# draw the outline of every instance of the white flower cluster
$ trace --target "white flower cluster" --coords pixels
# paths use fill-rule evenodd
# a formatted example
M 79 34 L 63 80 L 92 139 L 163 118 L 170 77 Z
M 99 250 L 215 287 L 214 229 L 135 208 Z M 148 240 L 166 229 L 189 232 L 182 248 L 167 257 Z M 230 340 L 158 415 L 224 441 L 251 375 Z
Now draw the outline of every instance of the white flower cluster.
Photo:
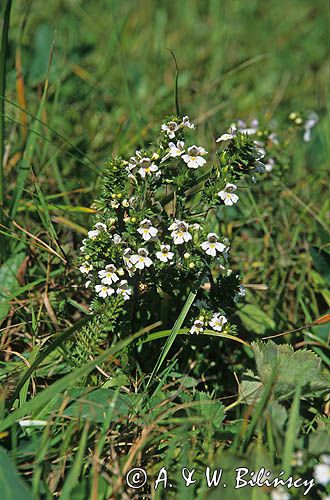
M 228 132 L 221 135 L 215 142 L 222 143 L 225 147 L 237 136 L 237 132 L 251 136 L 258 135 L 259 129 L 259 123 L 257 119 L 251 121 L 250 125 L 247 125 L 243 120 L 239 120 L 235 123 L 231 125 Z M 259 159 L 266 157 L 265 143 L 259 139 L 254 141 L 256 149 L 259 154 Z M 275 164 L 274 158 L 268 158 L 264 163 L 260 164 L 260 170 L 265 170 L 268 172 L 272 171 Z M 278 137 L 273 131 L 272 133 L 268 134 L 267 141 L 274 144 L 279 144 Z M 235 196 L 236 201 L 231 202 L 233 203 L 228 203 L 224 200 L 226 205 L 227 204 L 233 205 L 232 204 L 238 202 L 238 196 L 236 200 L 236 195 Z M 221 197 L 220 192 L 219 195 Z
M 134 178 L 132 171 L 137 168 L 140 176 L 144 179 L 149 176 L 156 174 L 156 178 L 160 175 L 160 171 L 158 166 L 154 163 L 158 158 L 158 154 L 153 154 L 151 158 L 142 155 L 141 151 L 137 150 L 135 154 L 136 156 L 131 157 L 127 167 L 126 168 L 129 178 Z
M 223 328 L 223 327 L 227 322 L 227 318 L 219 313 L 214 313 L 211 319 L 210 320 L 206 320 L 204 316 L 201 316 L 195 320 L 191 328 L 190 329 L 190 333 L 193 334 L 198 334 L 203 333 L 204 329 L 208 326 L 212 328 L 214 331 L 221 332 Z
M 155 227 L 150 219 L 145 218 L 140 222 L 137 232 L 145 244 L 152 243 L 156 245 L 156 250 L 153 257 L 149 252 L 149 249 L 142 245 L 135 250 L 135 251 L 126 246 L 119 234 L 112 234 L 104 223 L 97 222 L 93 229 L 88 232 L 88 239 L 96 242 L 102 234 L 107 233 L 110 245 L 118 245 L 123 263 L 121 267 L 112 263 L 107 264 L 104 268 L 97 271 L 97 275 L 101 282 L 94 285 L 95 291 L 100 298 L 106 298 L 116 294 L 121 294 L 126 301 L 131 297 L 132 291 L 128 283 L 128 279 L 121 279 L 127 274 L 127 278 L 133 277 L 137 270 L 141 271 L 154 265 L 154 260 L 173 265 L 175 254 L 170 244 L 159 240 L 159 230 Z M 191 242 L 193 238 L 191 231 L 199 231 L 201 228 L 199 224 L 194 224 L 190 225 L 183 220 L 175 219 L 168 229 L 169 234 L 175 247 Z M 216 258 L 219 252 L 226 256 L 225 253 L 229 248 L 226 244 L 220 242 L 216 233 L 209 233 L 206 240 L 198 245 L 209 257 Z M 81 265 L 79 269 L 81 273 L 88 277 L 84 287 L 89 287 L 92 280 L 91 272 L 95 270 L 95 266 L 90 261 L 90 256 L 86 254 L 85 260 Z M 86 245 L 87 239 L 85 239 L 81 248 L 82 253 L 86 253 Z M 188 252 L 185 252 L 182 258 L 187 259 L 192 255 Z M 193 267 L 192 261 L 189 267 Z
M 170 121 L 166 123 L 161 126 L 161 130 L 166 133 L 169 138 L 171 139 L 175 138 L 175 134 L 181 129 L 185 127 L 191 129 L 195 129 L 195 125 L 194 124 L 190 122 L 189 116 L 184 116 L 181 123 L 177 123 L 176 121 Z

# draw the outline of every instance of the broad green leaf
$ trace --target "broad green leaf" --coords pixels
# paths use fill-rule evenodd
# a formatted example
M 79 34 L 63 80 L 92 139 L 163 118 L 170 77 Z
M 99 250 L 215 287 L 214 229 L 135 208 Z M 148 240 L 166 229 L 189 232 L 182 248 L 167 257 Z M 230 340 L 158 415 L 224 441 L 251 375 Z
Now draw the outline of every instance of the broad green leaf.
M 272 373 L 275 366 L 279 368 L 274 391 L 276 397 L 280 400 L 292 397 L 296 390 L 298 384 L 303 388 L 302 397 L 315 397 L 330 388 L 330 384 L 329 377 L 324 376 L 321 369 L 321 360 L 314 352 L 304 349 L 296 351 L 288 344 L 276 344 L 272 341 L 265 343 L 260 342 L 251 344 L 255 355 L 258 377 L 265 386 Z
M 247 330 L 251 331 L 251 333 L 264 334 L 268 330 L 275 330 L 275 324 L 273 320 L 263 312 L 260 308 L 255 305 L 251 304 L 246 304 L 239 310 L 238 314 L 243 324 Z
M 88 393 L 88 388 L 70 391 L 69 395 L 75 398 L 74 402 L 65 409 L 63 413 L 64 415 L 72 417 L 77 417 L 96 422 L 103 422 L 109 405 L 111 405 L 116 395 L 116 403 L 114 410 L 114 417 L 128 415 L 133 408 L 133 401 L 128 394 L 116 394 L 116 391 L 112 389 L 105 389 L 101 388 Z
M 249 370 L 243 374 L 241 383 L 239 387 L 240 397 L 241 401 L 246 404 L 252 404 L 256 403 L 260 399 L 262 392 L 263 385 L 259 378 L 255 376 L 255 374 L 250 370 Z

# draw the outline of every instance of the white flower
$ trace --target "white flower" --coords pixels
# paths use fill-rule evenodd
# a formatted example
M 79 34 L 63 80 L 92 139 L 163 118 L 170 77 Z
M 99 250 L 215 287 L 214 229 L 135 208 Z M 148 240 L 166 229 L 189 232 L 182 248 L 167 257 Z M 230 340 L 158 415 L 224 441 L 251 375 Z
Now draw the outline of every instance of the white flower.
M 235 137 L 231 134 L 229 133 L 225 133 L 223 134 L 217 139 L 216 140 L 217 143 L 222 142 L 226 142 L 231 140 Z
M 256 146 L 256 151 L 258 155 L 259 160 L 260 159 L 264 158 L 264 157 L 266 154 L 266 150 L 264 148 L 257 145 L 256 144 L 257 148 Z M 255 142 L 257 142 L 256 140 Z
M 239 199 L 238 194 L 237 196 L 234 192 L 238 189 L 236 185 L 231 183 L 227 183 L 224 189 L 218 192 L 218 196 L 223 200 L 225 205 L 231 206 L 236 203 Z
M 325 486 L 329 483 L 330 483 L 330 455 L 321 455 L 320 459 L 321 463 L 317 464 L 314 468 L 314 477 L 317 483 L 321 484 Z
M 140 223 L 140 227 L 137 230 L 145 241 L 149 241 L 152 238 L 156 237 L 158 231 L 154 226 L 153 228 L 152 223 L 149 219 L 145 219 Z
M 111 203 L 111 207 L 115 209 L 117 209 L 119 206 L 120 205 L 118 201 L 116 200 L 112 200 Z
M 247 125 L 244 121 L 240 120 L 238 120 L 237 124 L 239 132 L 244 133 L 242 134 L 252 135 L 256 134 L 256 133 L 258 129 L 259 123 L 257 119 L 253 119 L 255 120 L 252 120 L 251 125 L 250 127 L 247 127 Z
M 174 241 L 174 245 L 182 244 L 191 240 L 192 239 L 192 235 L 190 234 L 188 230 L 189 228 L 189 224 L 185 223 L 184 221 L 176 220 L 175 221 L 168 229 L 172 231 L 171 235 Z
M 193 325 L 190 329 L 190 334 L 192 334 L 197 333 L 195 334 L 203 333 L 204 329 L 204 320 L 200 319 L 196 319 L 198 320 L 195 320 Z
M 89 274 L 89 272 L 93 270 L 93 265 L 88 262 L 84 262 L 79 268 L 80 272 L 84 274 Z
M 172 139 L 173 138 L 175 137 L 175 133 L 179 128 L 178 124 L 176 122 L 172 121 L 171 121 L 166 124 L 163 124 L 161 128 L 162 130 L 163 131 L 167 133 L 168 137 Z
M 88 232 L 88 237 L 93 240 L 96 239 L 100 232 L 99 230 L 91 230 L 89 231 Z
M 265 169 L 267 172 L 271 172 L 274 166 L 275 162 L 273 158 L 270 158 L 264 165 Z
M 97 222 L 94 227 L 97 228 L 88 232 L 88 237 L 91 239 L 96 239 L 98 235 L 99 235 L 101 231 L 107 231 L 107 226 L 103 223 Z
M 202 157 L 207 154 L 207 152 L 204 148 L 193 145 L 193 146 L 189 147 L 188 150 L 188 154 L 183 155 L 182 157 L 186 164 L 187 164 L 188 168 L 197 169 L 198 167 L 203 166 L 206 162 L 206 160 Z
M 214 313 L 213 317 L 212 318 L 209 322 L 209 325 L 213 330 L 218 331 L 220 332 L 227 321 L 226 317 L 224 315 L 220 315 L 220 313 Z
M 168 261 L 173 259 L 174 253 L 172 252 L 170 252 L 170 246 L 168 245 L 161 245 L 161 250 L 156 253 L 157 260 L 158 259 L 163 262 L 168 262 Z
M 138 171 L 142 178 L 145 178 L 147 174 L 148 175 L 152 175 L 153 173 L 158 171 L 158 166 L 153 163 L 152 163 L 150 159 L 145 157 L 146 158 L 142 158 L 139 162 L 139 167 L 140 165 L 139 171 Z
M 131 256 L 130 258 L 130 262 L 138 269 L 144 269 L 145 267 L 149 267 L 153 264 L 152 260 L 148 257 L 149 253 L 146 249 L 142 248 L 138 248 L 138 253 Z
M 87 280 L 89 281 L 86 281 L 85 286 L 86 289 L 90 286 L 91 282 L 91 280 Z
M 278 486 L 272 490 L 270 495 L 271 499 L 272 500 L 290 500 L 291 497 L 288 491 L 286 491 L 283 487 L 279 486 Z
M 98 272 L 98 275 L 101 279 L 101 283 L 103 284 L 110 285 L 113 283 L 117 282 L 119 279 L 116 273 L 116 269 L 114 265 L 110 264 L 111 265 L 107 265 L 105 269 Z
M 124 198 L 121 204 L 122 204 L 122 207 L 127 208 L 130 206 L 129 200 L 125 199 Z
M 222 134 L 217 140 L 216 138 L 216 142 L 224 142 L 226 143 L 234 139 L 234 138 L 237 134 L 237 130 L 235 125 L 231 125 L 230 129 L 229 127 L 229 132 L 227 133 Z
M 85 246 L 87 242 L 87 239 L 83 239 L 82 242 L 82 246 L 80 247 L 80 251 L 83 252 L 87 249 L 86 248 Z
M 113 235 L 113 241 L 115 245 L 116 243 L 116 245 L 120 243 L 122 239 L 121 239 L 120 235 L 116 234 Z
M 190 122 L 189 116 L 184 116 L 182 120 L 182 124 L 180 124 L 184 127 L 186 127 L 191 129 L 195 129 L 195 125 L 194 124 Z
M 176 157 L 181 156 L 181 155 L 184 151 L 184 141 L 180 141 L 179 139 L 176 144 L 172 142 L 169 143 L 170 153 L 168 154 L 172 157 Z
M 95 228 L 100 231 L 107 231 L 107 226 L 103 223 L 99 222 L 95 224 Z
M 130 262 L 130 258 L 132 254 L 132 252 L 130 248 L 126 248 L 123 253 L 123 260 L 125 264 L 128 268 L 133 266 L 132 265 Z
M 112 295 L 115 291 L 114 289 L 103 284 L 99 285 L 97 285 L 95 286 L 95 290 L 98 294 L 99 297 L 104 298 L 105 298 Z
M 209 233 L 207 236 L 207 241 L 203 242 L 200 246 L 206 253 L 208 255 L 215 257 L 217 252 L 223 252 L 226 248 L 226 247 L 223 243 L 219 243 L 218 240 L 218 236 L 214 233 Z
M 201 229 L 201 225 L 197 223 L 194 223 L 190 226 L 193 231 L 199 231 Z
M 142 156 L 140 151 L 138 150 L 136 150 L 136 156 L 131 157 L 129 162 L 128 165 L 128 169 L 127 167 L 128 172 L 135 168 L 136 167 L 138 162 L 141 158 Z
M 129 300 L 132 293 L 132 289 L 128 286 L 128 284 L 127 280 L 121 280 L 116 291 L 118 295 L 119 294 L 121 294 L 123 296 L 124 300 Z
M 311 132 L 312 128 L 316 125 L 319 120 L 317 113 L 313 112 L 311 112 L 308 117 L 304 125 L 305 133 L 304 131 L 303 139 L 305 142 L 309 142 L 311 139 Z

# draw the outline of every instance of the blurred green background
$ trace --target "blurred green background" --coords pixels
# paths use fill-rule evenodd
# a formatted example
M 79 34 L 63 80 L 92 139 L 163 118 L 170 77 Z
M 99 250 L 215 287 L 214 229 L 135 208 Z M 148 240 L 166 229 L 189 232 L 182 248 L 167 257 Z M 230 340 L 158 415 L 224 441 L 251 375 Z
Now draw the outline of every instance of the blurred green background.
M 180 67 L 180 99 L 183 109 L 205 128 L 204 133 L 220 132 L 235 118 L 253 117 L 257 114 L 280 117 L 295 109 L 325 110 L 327 87 L 329 83 L 327 35 L 328 12 L 326 0 L 256 1 L 187 0 L 173 1 L 149 0 L 98 0 L 92 1 L 74 0 L 14 1 L 10 34 L 13 59 L 18 42 L 22 50 L 22 63 L 28 110 L 35 113 L 38 103 L 38 86 L 43 83 L 47 73 L 51 44 L 54 43 L 54 53 L 51 64 L 47 123 L 76 144 L 96 162 L 101 161 L 110 153 L 131 151 L 146 133 L 146 128 L 159 123 L 164 115 L 174 110 L 173 87 L 175 68 L 167 47 L 175 53 Z M 8 73 L 9 97 L 16 99 L 15 85 L 16 73 L 11 63 Z M 80 169 L 73 169 L 67 157 L 63 169 L 65 174 L 79 173 Z

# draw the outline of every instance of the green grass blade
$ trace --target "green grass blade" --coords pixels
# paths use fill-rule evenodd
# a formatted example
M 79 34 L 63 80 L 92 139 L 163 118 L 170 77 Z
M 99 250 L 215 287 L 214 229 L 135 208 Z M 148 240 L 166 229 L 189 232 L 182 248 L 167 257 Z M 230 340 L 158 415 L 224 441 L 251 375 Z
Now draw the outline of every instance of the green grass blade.
M 293 401 L 291 408 L 290 415 L 285 437 L 285 443 L 284 447 L 282 464 L 282 468 L 285 472 L 286 477 L 289 477 L 291 475 L 292 465 L 292 456 L 294 451 L 295 443 L 299 428 L 299 414 L 300 406 L 301 386 L 297 386 Z
M 90 315 L 88 318 L 84 318 L 57 336 L 55 340 L 37 356 L 37 358 L 23 375 L 15 389 L 9 404 L 9 408 L 12 407 L 15 400 L 18 396 L 25 383 L 27 382 L 33 373 L 49 354 L 50 354 L 65 341 L 66 341 L 78 330 L 93 318 Z
M 244 442 L 244 449 L 245 451 L 250 441 L 256 426 L 262 413 L 263 412 L 271 393 L 272 387 L 276 377 L 277 373 L 277 369 L 275 367 L 267 383 L 264 388 L 262 396 L 260 400 L 257 404 L 254 409 L 253 416 L 249 425 L 247 429 L 246 436 Z
M 19 203 L 23 193 L 28 174 L 30 170 L 28 167 L 32 166 L 33 161 L 34 151 L 35 151 L 37 135 L 35 134 L 30 134 L 25 148 L 23 156 L 22 163 L 24 167 L 20 172 L 20 177 L 18 187 L 15 191 L 11 205 L 10 210 L 10 215 L 11 219 L 14 219 L 18 208 Z M 45 106 L 49 83 L 47 76 L 44 86 L 43 92 L 37 114 L 38 121 L 41 117 L 43 110 Z M 52 59 L 53 51 L 53 46 L 52 46 L 49 58 L 48 72 L 49 74 Z M 40 126 L 39 120 L 36 125 L 37 130 L 39 130 Z
M 84 453 L 86 448 L 88 436 L 89 426 L 89 422 L 87 421 L 84 427 L 82 435 L 80 441 L 78 449 L 73 465 L 70 469 L 69 473 L 63 487 L 61 494 L 61 500 L 70 500 L 71 496 L 70 496 L 72 491 L 77 484 L 82 468 L 84 457 Z
M 0 422 L 0 432 L 4 431 L 13 425 L 18 420 L 31 414 L 39 408 L 46 405 L 54 396 L 64 391 L 82 377 L 84 377 L 90 373 L 95 367 L 103 362 L 111 356 L 115 355 L 129 345 L 141 335 L 141 332 L 137 332 L 129 338 L 118 342 L 96 358 L 58 380 L 30 400 L 23 406 L 14 411 Z
M 165 344 L 155 366 L 149 379 L 146 387 L 148 388 L 149 384 L 150 384 L 154 377 L 158 372 L 164 361 L 178 333 L 194 301 L 197 294 L 197 290 L 194 292 L 190 292 L 188 297 L 175 323 Z
M 226 333 L 221 332 L 217 332 L 210 330 L 205 330 L 201 336 L 202 337 L 203 335 L 228 339 L 245 345 L 250 348 L 250 346 L 247 342 L 240 338 Z M 169 337 L 172 331 L 173 330 L 162 330 L 164 331 L 154 332 L 149 334 L 145 337 L 138 341 L 137 345 L 138 345 L 154 341 L 165 337 Z M 177 331 L 177 335 L 190 335 L 188 328 L 182 328 Z
M 5 220 L 3 209 L 5 204 L 5 187 L 4 164 L 3 164 L 5 148 L 4 142 L 5 138 L 5 134 L 4 99 L 6 87 L 6 64 L 8 45 L 8 38 L 10 19 L 12 0 L 7 0 L 4 10 L 3 27 L 1 40 L 0 63 L 0 224 L 3 224 Z M 5 241 L 0 237 L 0 255 L 1 261 L 5 261 L 6 249 Z

